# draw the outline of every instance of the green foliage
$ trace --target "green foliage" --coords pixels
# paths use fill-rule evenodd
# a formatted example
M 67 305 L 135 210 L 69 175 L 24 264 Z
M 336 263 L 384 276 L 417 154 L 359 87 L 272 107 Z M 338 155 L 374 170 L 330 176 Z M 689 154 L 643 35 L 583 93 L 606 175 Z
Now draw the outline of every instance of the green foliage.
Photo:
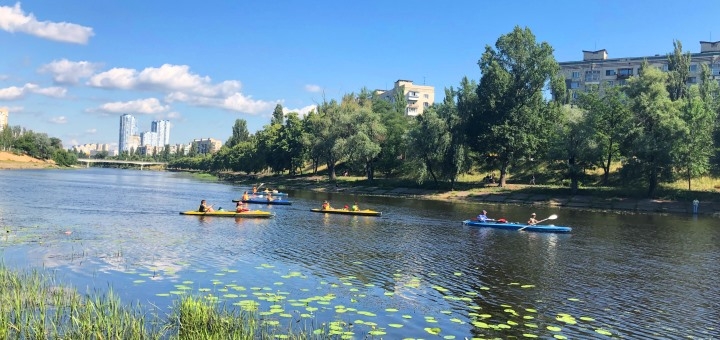
M 691 190 L 691 179 L 707 174 L 710 169 L 710 159 L 714 153 L 713 134 L 717 113 L 704 101 L 697 86 L 690 87 L 687 97 L 682 99 L 680 105 L 680 113 L 685 126 L 680 130 L 681 136 L 678 142 L 677 150 L 674 154 L 676 167 L 680 173 L 684 173 L 688 184 L 688 190 Z
M 673 53 L 668 55 L 667 89 L 671 100 L 674 101 L 686 98 L 688 93 L 688 88 L 686 84 L 689 74 L 689 69 L 691 62 L 691 54 L 688 52 L 683 55 L 682 48 L 682 43 L 677 40 L 673 41 L 674 51 Z
M 583 136 L 590 139 L 596 144 L 600 154 L 594 163 L 603 169 L 603 185 L 607 185 L 609 181 L 610 168 L 613 163 L 620 155 L 620 144 L 627 136 L 632 115 L 629 109 L 629 101 L 625 93 L 618 87 L 612 87 L 603 89 L 595 88 L 588 92 L 580 93 L 577 103 L 583 109 L 587 111 L 587 120 L 591 127 L 592 134 Z
M 60 148 L 61 149 L 55 149 L 52 159 L 55 161 L 57 165 L 62 166 L 68 167 L 77 164 L 77 156 L 72 153 Z
M 628 95 L 631 99 L 630 108 L 633 114 L 632 127 L 623 149 L 623 154 L 626 158 L 626 162 L 623 166 L 633 170 L 623 174 L 642 174 L 648 189 L 647 193 L 649 197 L 653 196 L 660 182 L 672 179 L 672 168 L 675 159 L 673 155 L 678 149 L 684 127 L 677 108 L 670 99 L 666 86 L 666 74 L 644 63 L 638 77 L 631 79 L 626 90 Z
M 451 137 L 447 125 L 444 120 L 440 118 L 435 107 L 431 107 L 421 115 L 417 116 L 408 134 L 409 143 L 408 156 L 408 160 L 414 170 L 411 175 L 416 179 L 418 183 L 423 183 L 427 178 L 431 178 L 437 187 L 440 177 L 447 150 L 451 141 Z
M 232 129 L 232 134 L 230 138 L 226 141 L 225 146 L 231 148 L 240 143 L 246 141 L 250 138 L 250 134 L 247 128 L 247 122 L 243 119 L 236 119 L 236 120 Z
M 545 42 L 536 44 L 535 37 L 528 28 L 515 27 L 513 31 L 497 40 L 494 48 L 487 46 L 479 63 L 482 75 L 477 91 L 478 99 L 478 106 L 470 112 L 468 139 L 470 146 L 480 154 L 493 158 L 500 166 L 500 185 L 504 187 L 508 168 L 520 159 L 535 157 L 538 150 L 547 142 L 546 137 L 551 122 L 556 120 L 557 111 L 544 100 L 542 90 L 559 71 L 559 67 L 553 56 L 553 49 Z

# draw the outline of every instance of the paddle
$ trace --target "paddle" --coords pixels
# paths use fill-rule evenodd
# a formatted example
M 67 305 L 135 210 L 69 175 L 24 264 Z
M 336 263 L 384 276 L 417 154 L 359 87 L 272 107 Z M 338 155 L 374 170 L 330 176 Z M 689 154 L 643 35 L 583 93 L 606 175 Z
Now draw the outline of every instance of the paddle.
M 533 225 L 536 225 L 547 220 L 553 220 L 558 218 L 559 217 L 555 214 L 553 214 L 546 218 L 538 221 L 534 224 Z M 528 225 L 524 227 L 523 227 L 517 230 L 520 231 L 521 231 L 528 227 L 532 226 L 532 225 Z

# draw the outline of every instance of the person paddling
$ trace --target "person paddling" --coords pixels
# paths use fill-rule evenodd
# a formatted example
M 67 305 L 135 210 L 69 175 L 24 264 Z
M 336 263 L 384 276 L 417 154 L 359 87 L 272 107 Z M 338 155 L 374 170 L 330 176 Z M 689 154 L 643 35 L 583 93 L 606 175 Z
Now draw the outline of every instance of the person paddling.
M 212 207 L 212 205 L 209 205 L 205 202 L 207 201 L 203 199 L 202 201 L 201 199 L 201 203 L 198 210 L 200 212 L 214 212 L 214 210 Z
M 530 218 L 527 223 L 530 225 L 534 225 L 538 223 L 538 220 L 536 220 L 536 213 L 532 213 Z
M 493 219 L 488 218 L 486 210 L 482 210 L 482 213 L 477 216 L 477 220 L 482 221 L 480 222 L 496 221 Z
M 328 201 L 326 200 L 325 200 L 322 205 L 322 210 L 328 210 L 332 209 Z
M 237 202 L 236 205 L 236 212 L 240 213 L 241 212 L 249 211 L 249 209 L 241 202 Z

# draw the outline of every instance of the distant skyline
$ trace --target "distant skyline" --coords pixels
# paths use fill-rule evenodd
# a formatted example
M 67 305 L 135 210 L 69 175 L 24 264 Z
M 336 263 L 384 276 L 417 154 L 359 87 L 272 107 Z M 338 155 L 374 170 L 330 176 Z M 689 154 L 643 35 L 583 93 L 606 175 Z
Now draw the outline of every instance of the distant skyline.
M 314 1 L 233 2 L 212 0 L 199 3 L 160 1 L 61 1 L 33 0 L 16 2 L 0 1 L 0 46 L 4 46 L 0 66 L 0 107 L 9 107 L 9 122 L 62 139 L 64 146 L 89 143 L 118 144 L 118 118 L 125 113 L 134 115 L 140 127 L 149 127 L 152 120 L 169 120 L 172 128 L 171 144 L 187 143 L 196 138 L 228 139 L 236 118 L 245 119 L 252 133 L 269 123 L 275 105 L 304 114 L 324 99 L 340 99 L 343 94 L 358 91 L 364 86 L 372 89 L 390 89 L 397 79 L 407 79 L 436 87 L 436 102 L 442 101 L 443 88 L 458 85 L 462 77 L 480 80 L 478 62 L 487 44 L 492 46 L 500 35 L 510 32 L 517 25 L 530 28 L 539 41 L 546 41 L 554 48 L 557 61 L 582 60 L 582 50 L 607 49 L 610 58 L 663 55 L 672 51 L 673 40 L 681 40 L 685 51 L 699 52 L 699 41 L 720 40 L 720 0 L 702 0 L 685 3 L 665 1 L 526 1 L 366 2 Z

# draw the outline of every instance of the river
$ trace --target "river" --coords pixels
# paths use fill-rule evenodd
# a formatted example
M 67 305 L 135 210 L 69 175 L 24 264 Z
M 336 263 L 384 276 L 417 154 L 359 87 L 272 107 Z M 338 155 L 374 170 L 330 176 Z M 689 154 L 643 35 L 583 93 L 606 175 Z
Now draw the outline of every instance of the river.
M 511 205 L 484 205 L 288 190 L 292 206 L 254 206 L 275 213 L 272 219 L 254 219 L 184 216 L 178 212 L 196 209 L 201 199 L 229 210 L 247 187 L 197 179 L 187 173 L 92 168 L 72 170 L 0 170 L 0 253 L 4 264 L 14 269 L 39 268 L 53 271 L 60 281 L 84 292 L 103 292 L 111 287 L 126 302 L 167 311 L 178 296 L 189 293 L 208 296 L 238 308 L 258 307 L 264 318 L 286 325 L 290 323 L 340 325 L 350 338 L 447 338 L 530 336 L 564 338 L 612 337 L 633 338 L 720 338 L 720 221 L 714 217 L 603 212 Z M 532 210 L 541 218 L 557 213 L 555 224 L 573 227 L 571 234 L 552 234 L 501 230 L 463 226 L 460 221 L 476 215 L 485 208 L 491 217 L 524 221 Z M 309 212 L 327 198 L 336 207 L 357 201 L 361 207 L 383 211 L 381 218 L 321 214 Z

